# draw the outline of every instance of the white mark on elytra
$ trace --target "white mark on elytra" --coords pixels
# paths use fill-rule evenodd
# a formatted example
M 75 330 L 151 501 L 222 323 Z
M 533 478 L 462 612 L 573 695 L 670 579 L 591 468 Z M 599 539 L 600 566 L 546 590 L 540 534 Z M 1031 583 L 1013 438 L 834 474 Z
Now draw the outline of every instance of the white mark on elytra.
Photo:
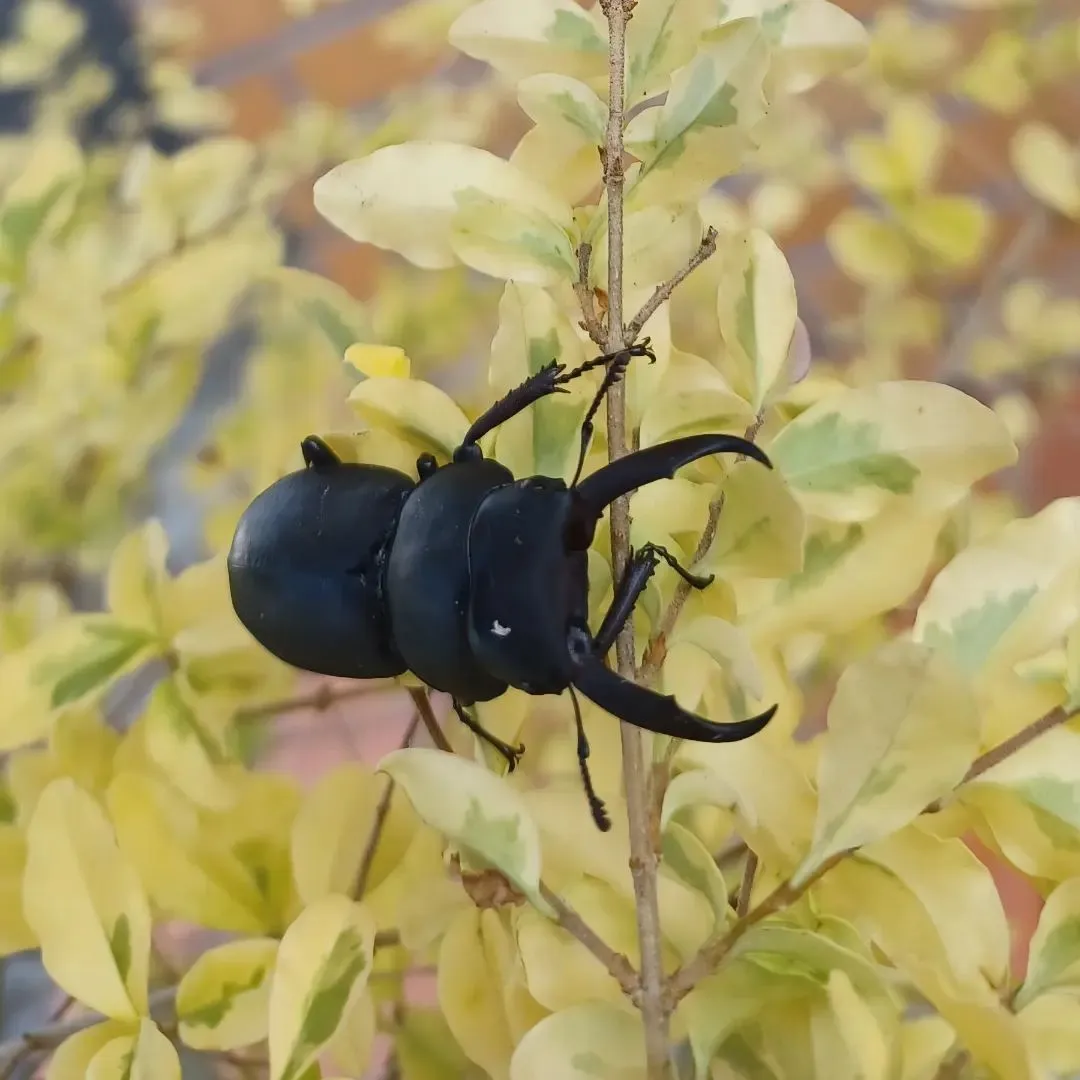
M 502 625 L 497 620 L 493 623 L 492 632 L 499 637 L 504 638 L 511 633 L 511 629 Z

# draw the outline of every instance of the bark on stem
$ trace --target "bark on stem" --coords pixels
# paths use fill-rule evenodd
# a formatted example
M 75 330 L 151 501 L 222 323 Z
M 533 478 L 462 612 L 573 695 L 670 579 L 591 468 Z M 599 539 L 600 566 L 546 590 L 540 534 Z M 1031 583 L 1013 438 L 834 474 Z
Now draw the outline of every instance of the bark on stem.
M 628 812 L 631 869 L 634 886 L 641 961 L 639 1004 L 643 1019 L 649 1080 L 670 1080 L 669 1015 L 665 1001 L 657 888 L 658 858 L 650 828 L 650 770 L 646 764 L 642 732 L 626 723 L 621 725 L 622 765 Z M 626 23 L 633 0 L 600 0 L 609 25 L 609 113 L 604 152 L 604 168 L 608 218 L 607 352 L 612 353 L 626 347 L 623 320 L 623 204 L 624 188 L 623 143 Z M 626 454 L 625 387 L 620 380 L 608 394 L 606 411 L 609 458 L 613 460 Z M 614 579 L 622 575 L 629 557 L 630 527 L 628 500 L 622 497 L 611 506 L 610 519 Z M 634 677 L 635 657 L 632 621 L 628 620 L 616 643 L 617 670 L 628 679 Z

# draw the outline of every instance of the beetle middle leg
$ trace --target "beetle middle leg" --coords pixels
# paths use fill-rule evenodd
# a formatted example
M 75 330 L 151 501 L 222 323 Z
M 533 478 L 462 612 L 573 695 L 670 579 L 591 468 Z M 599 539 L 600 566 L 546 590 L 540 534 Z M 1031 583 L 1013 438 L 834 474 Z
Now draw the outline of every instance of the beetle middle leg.
M 615 592 L 613 601 L 594 639 L 594 651 L 602 657 L 609 651 L 645 589 L 649 580 L 663 560 L 693 588 L 704 589 L 714 580 L 714 575 L 703 576 L 694 574 L 684 568 L 666 548 L 649 542 L 637 551 L 633 552 Z
M 507 762 L 509 771 L 513 772 L 520 758 L 526 752 L 523 743 L 514 747 L 490 733 L 472 717 L 464 706 L 457 699 L 452 699 L 454 711 L 461 722 L 478 737 L 485 741 L 503 756 Z

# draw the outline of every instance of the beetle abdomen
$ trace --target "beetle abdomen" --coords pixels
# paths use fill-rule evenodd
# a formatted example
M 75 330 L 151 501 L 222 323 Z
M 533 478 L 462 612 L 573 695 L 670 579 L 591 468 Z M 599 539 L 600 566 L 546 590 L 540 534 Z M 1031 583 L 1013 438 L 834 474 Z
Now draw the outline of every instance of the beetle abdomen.
M 398 470 L 373 465 L 339 464 L 328 470 L 306 468 L 283 477 L 253 500 L 238 524 L 227 562 L 233 606 L 246 628 L 267 650 L 291 666 L 329 676 L 359 678 L 394 677 L 407 669 L 390 636 L 382 585 L 382 560 L 403 502 L 416 483 Z
M 491 492 L 479 506 L 470 531 L 469 559 L 470 581 L 469 641 L 474 654 L 488 672 L 513 686 L 534 694 L 559 693 L 570 684 L 572 671 L 567 639 L 571 623 L 586 625 L 588 610 L 587 551 L 568 552 L 564 536 L 573 498 L 562 481 L 534 476 Z
M 386 582 L 389 613 L 393 637 L 409 669 L 428 686 L 451 694 L 464 704 L 494 699 L 506 689 L 506 683 L 490 674 L 471 651 L 467 629 L 469 579 L 468 532 L 477 507 L 489 492 L 513 481 L 512 473 L 490 458 L 447 465 L 419 484 L 404 505 L 387 565 Z

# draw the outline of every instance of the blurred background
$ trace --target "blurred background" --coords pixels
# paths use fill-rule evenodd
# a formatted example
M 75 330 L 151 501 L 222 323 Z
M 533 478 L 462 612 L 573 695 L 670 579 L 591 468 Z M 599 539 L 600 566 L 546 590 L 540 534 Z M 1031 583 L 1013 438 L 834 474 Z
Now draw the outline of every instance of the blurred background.
M 335 163 L 408 138 L 460 139 L 509 155 L 526 127 L 512 92 L 446 45 L 446 30 L 465 0 L 0 0 L 0 232 L 4 240 L 0 286 L 0 584 L 7 595 L 39 582 L 76 607 L 100 607 L 102 571 L 120 534 L 147 515 L 161 517 L 171 538 L 170 566 L 178 570 L 220 549 L 247 498 L 295 463 L 298 438 L 312 430 L 348 429 L 341 353 L 355 340 L 404 345 L 418 371 L 470 402 L 484 399 L 486 351 L 496 323 L 497 283 L 458 270 L 421 274 L 394 256 L 352 243 L 318 218 L 311 203 L 312 180 Z M 984 509 L 992 518 L 997 497 L 1026 514 L 1080 487 L 1080 15 L 1076 0 L 837 1 L 872 31 L 871 56 L 855 74 L 821 84 L 780 120 L 790 128 L 783 155 L 755 162 L 756 172 L 719 185 L 713 212 L 718 219 L 755 221 L 771 229 L 792 265 L 817 377 L 867 381 L 903 376 L 951 381 L 1001 412 L 1023 449 L 1019 465 L 999 480 Z M 344 756 L 376 757 L 396 744 L 411 709 L 401 693 L 377 689 L 360 699 L 283 716 L 267 736 L 267 759 L 310 779 Z M 34 961 L 21 957 L 4 965 L 0 1039 L 38 1022 L 47 1011 Z M 703 272 L 679 296 L 672 314 L 678 331 L 693 342 L 702 312 L 712 311 Z M 1037 898 L 1000 870 L 1016 921 L 1016 958 L 1021 964 Z M 65 179 L 77 172 L 86 182 L 78 203 L 63 208 Z M 52 271 L 31 282 L 24 269 L 33 244 Z M 27 374 L 35 356 L 53 358 L 48 379 Z

